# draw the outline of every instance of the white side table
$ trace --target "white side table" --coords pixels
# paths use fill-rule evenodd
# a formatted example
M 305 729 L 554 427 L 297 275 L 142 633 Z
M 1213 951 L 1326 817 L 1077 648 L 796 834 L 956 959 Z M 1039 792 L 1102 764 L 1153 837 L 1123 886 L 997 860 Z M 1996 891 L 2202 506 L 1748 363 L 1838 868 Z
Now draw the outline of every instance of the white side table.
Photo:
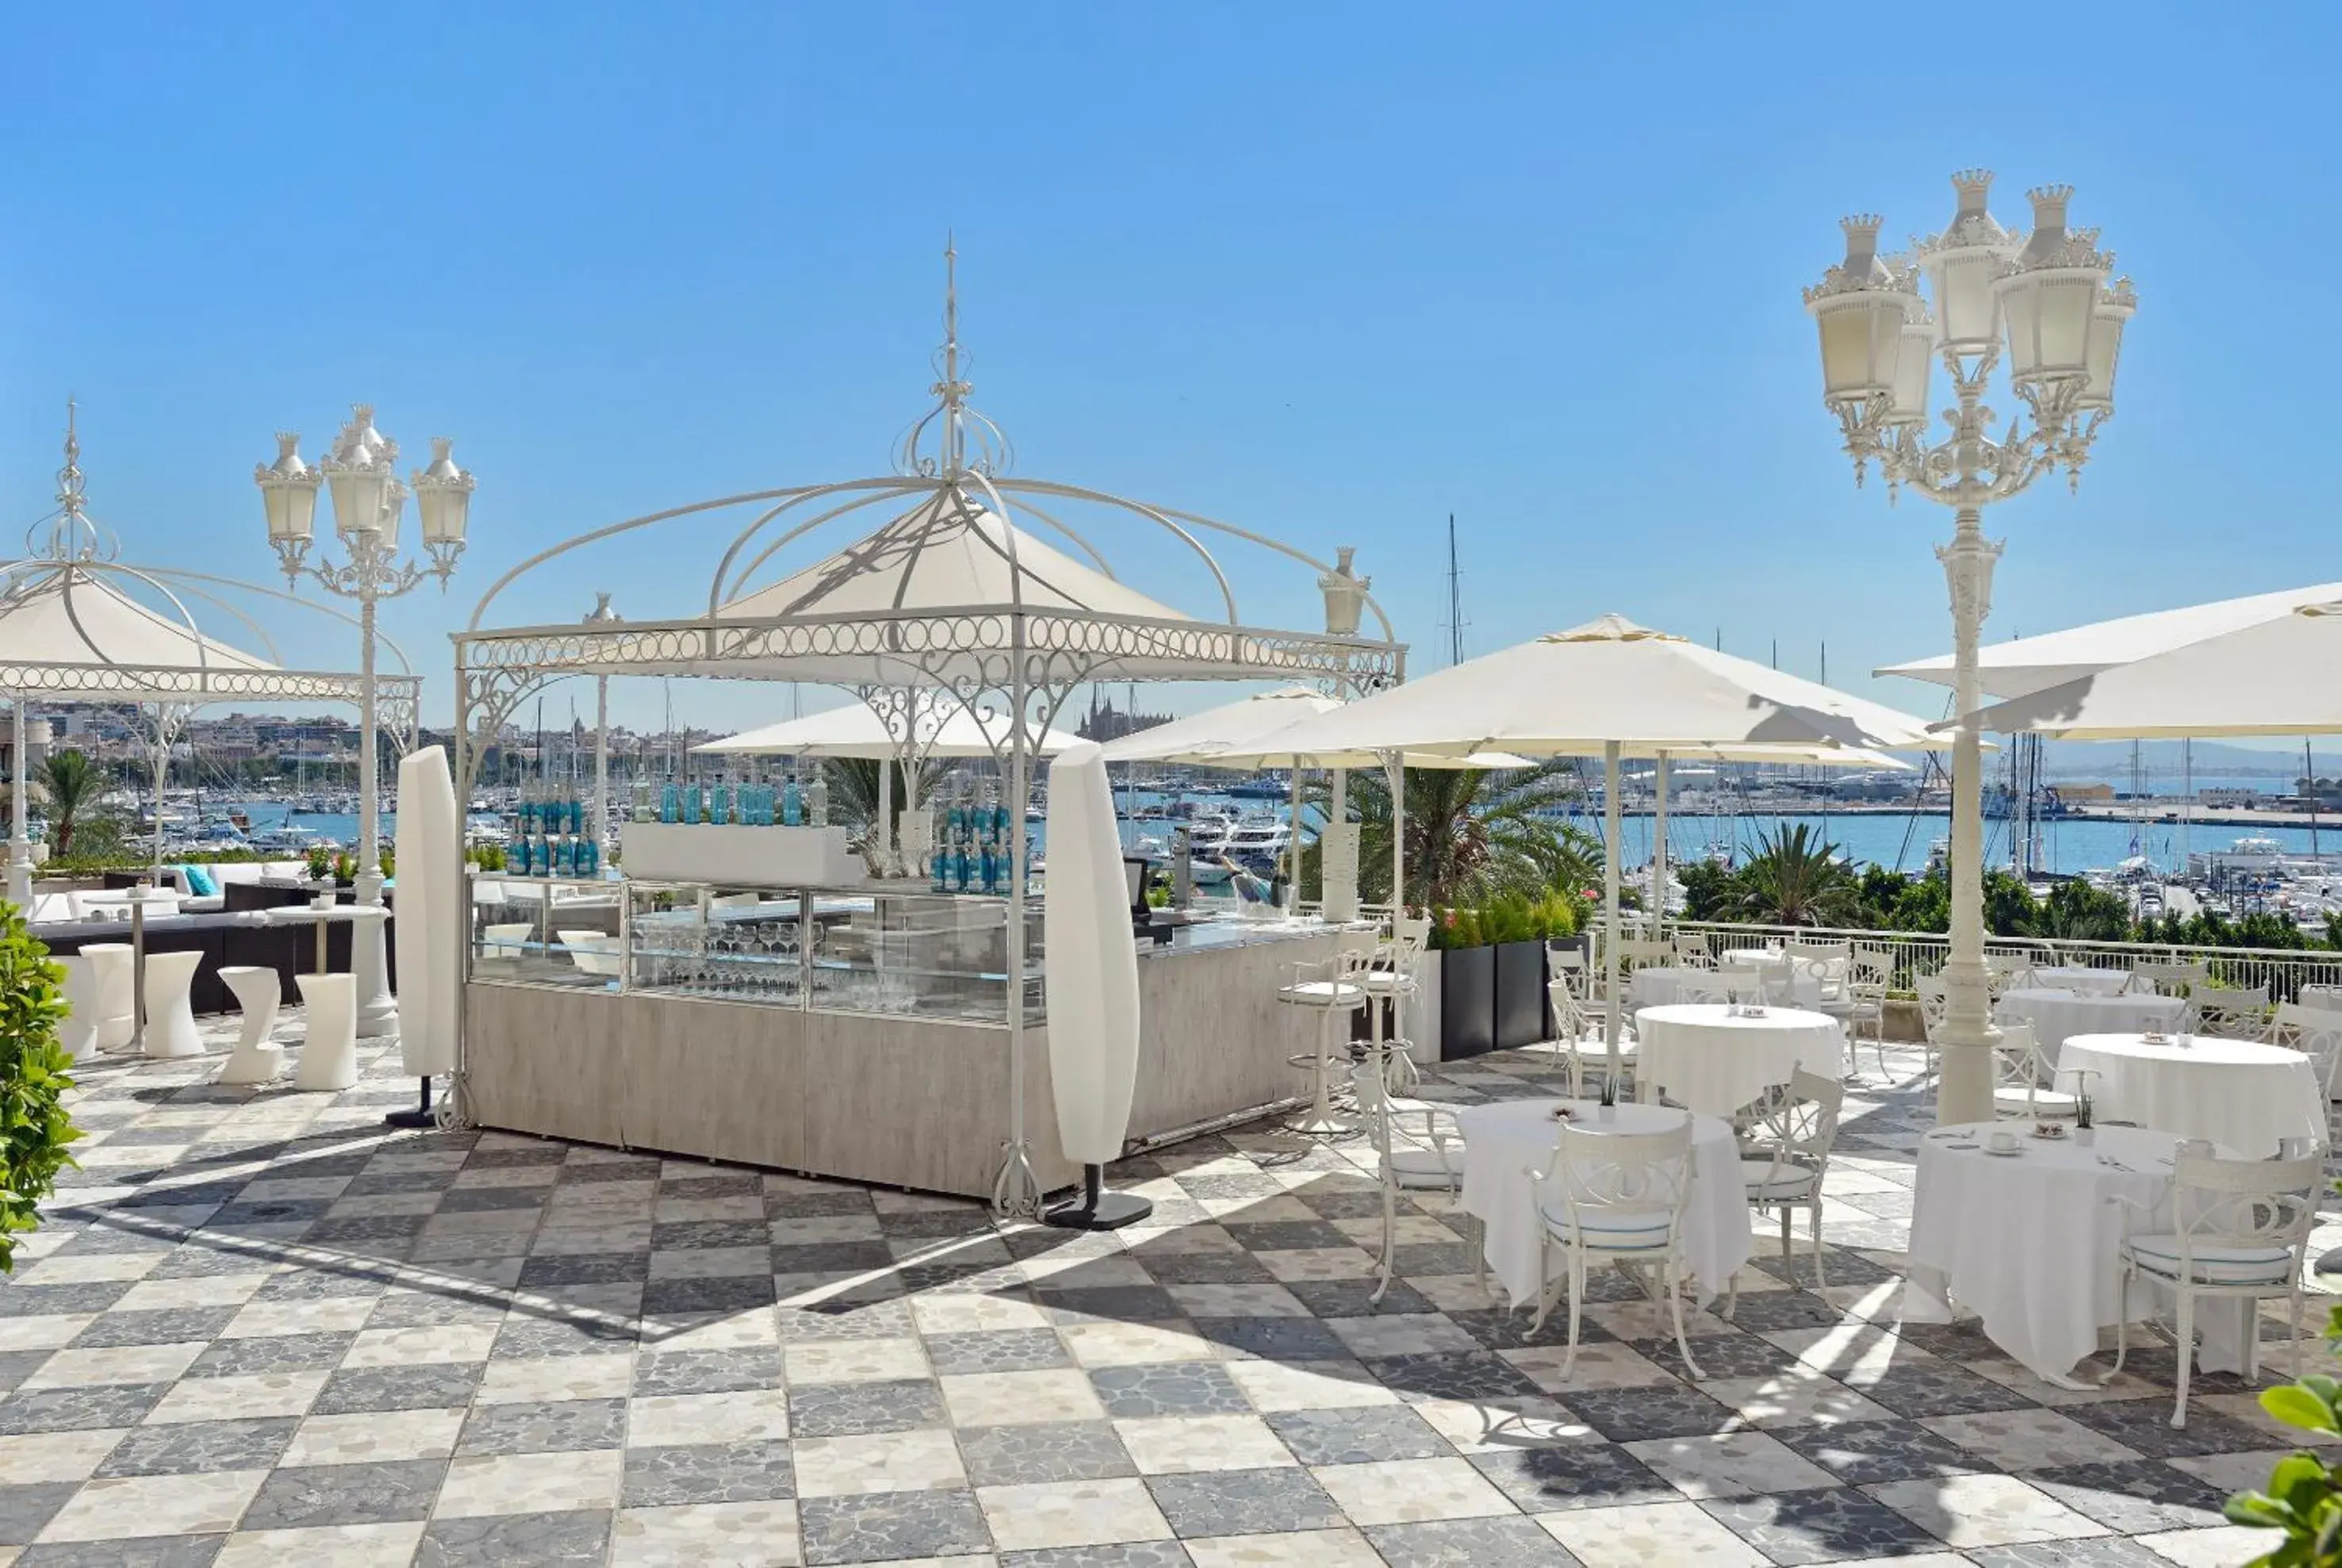
M 221 967 L 218 976 L 235 996 L 242 1009 L 243 1022 L 238 1042 L 214 1082 L 225 1085 L 254 1085 L 272 1083 L 282 1071 L 284 1051 L 272 1038 L 281 1000 L 281 984 L 276 970 L 265 966 L 235 965 Z
M 355 1048 L 356 995 L 355 977 L 347 974 L 309 974 L 296 976 L 306 1011 L 306 1031 L 293 1085 L 296 1090 L 337 1092 L 351 1087 L 356 1081 Z
M 117 943 L 85 944 L 80 952 L 90 963 L 94 978 L 95 1044 L 100 1051 L 119 1051 L 132 1044 L 136 1033 L 133 977 L 134 955 L 131 944 Z
M 192 982 L 204 956 L 200 949 L 147 953 L 144 968 L 145 1056 L 166 1060 L 201 1054 L 204 1045 L 193 1014 L 190 995 Z

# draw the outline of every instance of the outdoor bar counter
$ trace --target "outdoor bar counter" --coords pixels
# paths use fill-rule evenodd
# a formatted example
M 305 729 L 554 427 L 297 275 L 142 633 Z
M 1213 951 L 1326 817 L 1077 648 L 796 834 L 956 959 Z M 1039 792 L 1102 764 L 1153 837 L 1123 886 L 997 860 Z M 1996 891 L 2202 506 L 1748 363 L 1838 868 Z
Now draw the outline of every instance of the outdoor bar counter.
M 1006 898 L 929 894 L 912 882 L 820 889 L 488 877 L 474 884 L 463 1060 L 470 1114 L 486 1126 L 969 1196 L 990 1194 L 1008 1134 L 1010 1084 Z M 1141 1043 L 1128 1137 L 1146 1141 L 1290 1099 L 1302 1084 L 1287 1058 L 1314 1048 L 1316 1019 L 1276 1000 L 1294 964 L 1324 961 L 1335 949 L 1328 926 L 1229 917 L 1176 928 L 1168 943 L 1140 942 Z M 1041 975 L 1042 918 L 1037 898 L 1027 918 L 1025 1120 L 1038 1177 L 1054 1189 L 1078 1177 L 1056 1147 Z

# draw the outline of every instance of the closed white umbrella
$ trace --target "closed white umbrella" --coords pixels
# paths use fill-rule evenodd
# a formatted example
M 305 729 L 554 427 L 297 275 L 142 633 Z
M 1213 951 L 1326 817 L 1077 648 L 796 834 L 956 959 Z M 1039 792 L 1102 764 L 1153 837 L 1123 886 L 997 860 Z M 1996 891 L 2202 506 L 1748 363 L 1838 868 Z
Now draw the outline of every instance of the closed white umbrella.
M 1063 1152 L 1086 1168 L 1083 1195 L 1047 1212 L 1046 1223 L 1068 1228 L 1110 1230 L 1152 1213 L 1146 1200 L 1102 1191 L 1102 1167 L 1121 1154 L 1134 1090 L 1139 1033 L 1138 981 L 1127 887 L 1104 755 L 1096 744 L 1077 741 L 1050 764 L 1046 827 L 1050 865 L 1044 911 L 1045 974 L 1052 1089 Z
M 1492 748 L 1538 755 L 1600 754 L 1605 758 L 1606 1040 L 1615 1084 L 1620 1026 L 1616 966 L 1619 918 L 1619 762 L 1622 756 L 1698 755 L 1737 760 L 1870 763 L 1871 748 L 1936 749 L 1950 744 L 1917 717 L 1611 616 L 1475 659 L 1296 724 L 1274 744 L 1312 753 L 1354 749 L 1467 753 Z
M 462 928 L 461 885 L 452 868 L 459 863 L 460 824 L 445 748 L 433 745 L 413 753 L 400 764 L 396 830 L 396 930 L 398 1033 L 404 1071 L 422 1080 L 419 1109 L 392 1114 L 385 1119 L 395 1125 L 420 1126 L 432 1124 L 430 1078 L 454 1071 L 457 1023 L 456 956 L 448 934 Z
M 2068 739 L 2123 739 L 2264 734 L 2315 734 L 2342 732 L 2342 598 L 2307 606 L 1985 708 L 1977 716 L 1982 727 L 1999 733 L 2030 732 Z

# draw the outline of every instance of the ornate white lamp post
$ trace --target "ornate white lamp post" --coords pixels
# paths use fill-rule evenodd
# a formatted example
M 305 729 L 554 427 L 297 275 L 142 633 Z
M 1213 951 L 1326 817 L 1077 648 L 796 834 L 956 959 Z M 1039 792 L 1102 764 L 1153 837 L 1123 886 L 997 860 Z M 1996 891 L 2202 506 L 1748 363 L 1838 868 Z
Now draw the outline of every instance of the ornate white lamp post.
M 2110 416 L 2121 335 L 2137 303 L 2127 278 L 2107 285 L 2114 257 L 2097 249 L 2097 230 L 2067 227 L 2070 186 L 2044 186 L 2030 193 L 2037 225 L 2029 237 L 2005 232 L 1986 211 L 1991 173 L 1974 169 L 1953 175 L 1958 205 L 1950 225 L 1904 257 L 1877 255 L 1878 217 L 1845 218 L 1847 257 L 1804 295 L 1819 330 L 1827 405 L 1838 417 L 1858 485 L 1875 460 L 1895 492 L 1905 486 L 1956 510 L 1954 539 L 1937 550 L 1948 579 L 1954 623 L 1957 709 L 1953 777 L 1950 942 L 1937 1117 L 1947 1124 L 1991 1118 L 1993 1026 L 1983 963 L 1980 737 L 1968 717 L 1981 705 L 1977 649 L 2001 544 L 1982 534 L 1982 507 L 2015 495 L 2062 463 L 2075 485 L 2100 425 Z M 1987 377 L 2006 352 L 2011 389 L 2030 413 L 1996 440 L 1987 430 L 1995 415 L 1981 401 Z M 1932 367 L 1941 362 L 1956 404 L 1941 414 L 1950 434 L 1931 444 L 1925 434 Z
M 609 676 L 603 674 L 596 676 L 596 764 L 593 802 L 589 818 L 598 865 L 607 865 L 611 848 L 609 798 L 609 763 L 607 703 Z M 617 624 L 624 619 L 612 606 L 610 594 L 596 592 L 595 607 L 583 618 L 586 625 L 600 627 Z
M 331 593 L 357 600 L 361 608 L 362 674 L 360 838 L 355 895 L 360 903 L 378 903 L 381 891 L 375 671 L 375 609 L 377 601 L 408 593 L 429 574 L 445 586 L 465 546 L 469 502 L 475 480 L 453 462 L 450 439 L 434 437 L 432 462 L 410 475 L 428 567 L 400 557 L 398 528 L 409 490 L 394 474 L 398 444 L 374 429 L 372 405 L 356 404 L 329 454 L 313 469 L 297 455 L 298 433 L 279 433 L 276 460 L 255 468 L 255 479 L 263 494 L 269 536 L 290 584 L 307 575 Z M 359 996 L 359 1034 L 380 1036 L 395 1027 L 395 1007 L 385 984 L 381 922 L 361 922 L 354 928 L 353 967 Z M 348 558 L 341 564 L 306 560 L 313 541 L 317 494 L 322 484 L 331 493 L 335 526 Z

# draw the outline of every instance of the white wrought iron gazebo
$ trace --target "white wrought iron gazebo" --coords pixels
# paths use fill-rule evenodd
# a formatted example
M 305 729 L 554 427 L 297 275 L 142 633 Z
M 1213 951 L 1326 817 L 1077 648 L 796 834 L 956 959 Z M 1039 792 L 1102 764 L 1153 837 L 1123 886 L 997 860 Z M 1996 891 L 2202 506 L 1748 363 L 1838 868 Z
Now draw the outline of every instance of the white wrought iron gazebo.
M 26 725 L 30 703 L 136 704 L 155 710 L 155 864 L 163 854 L 162 790 L 173 740 L 193 709 L 214 701 L 325 702 L 363 705 L 365 682 L 357 673 L 287 669 L 275 661 L 275 644 L 262 619 L 238 600 L 293 604 L 355 627 L 353 617 L 272 588 L 212 574 L 123 562 L 118 539 L 87 514 L 75 421 L 70 405 L 55 511 L 28 529 L 24 557 L 0 564 L 0 689 L 12 702 L 12 818 L 6 896 L 22 908 L 29 904 L 33 870 L 27 828 Z M 400 744 L 413 744 L 421 684 L 395 644 L 389 645 L 401 673 L 376 675 L 376 686 L 387 726 Z M 200 624 L 198 606 L 215 611 L 252 633 L 268 656 L 248 653 L 210 635 Z
M 574 675 L 688 676 L 832 684 L 854 694 L 879 717 L 905 762 L 914 767 L 952 714 L 972 715 L 993 743 L 1011 823 L 1024 823 L 1038 745 L 1077 686 L 1091 682 L 1308 682 L 1346 697 L 1401 680 L 1405 650 L 1364 582 L 1340 564 L 1226 522 L 1079 485 L 1010 475 L 1011 449 L 996 427 L 967 405 L 948 250 L 944 342 L 936 356 L 936 404 L 903 438 L 890 475 L 769 489 L 685 504 L 584 534 L 515 566 L 490 588 L 455 643 L 459 791 L 470 789 L 479 747 L 546 681 Z M 728 514 L 747 517 L 715 563 L 704 610 L 683 618 L 489 628 L 485 618 L 505 588 L 556 556 L 665 523 Z M 1010 1094 L 995 1203 L 1003 1213 L 1035 1213 L 1042 1197 L 1025 1139 L 1027 852 L 1022 831 L 1011 834 L 1006 929 Z M 1315 574 L 1327 611 L 1325 631 L 1263 630 L 1243 619 L 1235 580 L 1205 541 L 1238 541 Z M 1166 538 L 1209 585 L 1217 604 L 1210 617 L 1187 615 L 1124 582 L 1098 542 L 1111 531 Z M 894 513 L 883 525 L 803 569 L 763 584 L 766 569 L 816 530 L 873 508 Z M 469 1111 L 459 1057 L 457 1114 Z M 1359 634 L 1361 615 L 1370 612 L 1380 636 Z

